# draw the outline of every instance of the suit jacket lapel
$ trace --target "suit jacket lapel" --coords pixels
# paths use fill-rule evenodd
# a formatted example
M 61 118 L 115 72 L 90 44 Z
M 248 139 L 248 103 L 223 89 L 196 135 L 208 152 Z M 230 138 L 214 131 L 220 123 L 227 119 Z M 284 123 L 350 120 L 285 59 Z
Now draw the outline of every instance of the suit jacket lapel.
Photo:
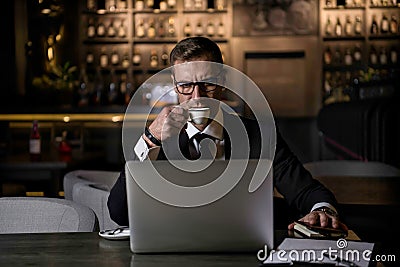
M 230 159 L 231 155 L 231 144 L 229 135 L 225 128 L 223 129 L 224 143 L 224 147 L 225 159 Z

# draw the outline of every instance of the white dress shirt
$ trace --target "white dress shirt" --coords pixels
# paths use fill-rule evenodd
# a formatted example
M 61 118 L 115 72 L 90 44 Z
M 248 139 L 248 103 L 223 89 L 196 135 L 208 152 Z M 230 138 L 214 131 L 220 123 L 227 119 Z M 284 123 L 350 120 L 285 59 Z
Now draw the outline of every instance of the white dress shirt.
M 212 120 L 211 122 L 202 132 L 195 127 L 192 122 L 188 122 L 185 130 L 190 140 L 195 134 L 200 133 L 206 134 L 216 139 L 215 140 L 217 150 L 216 159 L 225 159 L 223 133 L 223 125 L 217 122 L 223 122 L 223 113 L 220 109 L 216 115 L 215 120 Z M 149 148 L 145 140 L 141 137 L 135 146 L 134 150 L 136 155 L 139 159 L 141 161 L 148 159 L 152 160 L 156 160 L 160 151 L 160 146 L 153 147 Z M 197 150 L 199 150 L 199 145 L 195 139 L 194 142 Z

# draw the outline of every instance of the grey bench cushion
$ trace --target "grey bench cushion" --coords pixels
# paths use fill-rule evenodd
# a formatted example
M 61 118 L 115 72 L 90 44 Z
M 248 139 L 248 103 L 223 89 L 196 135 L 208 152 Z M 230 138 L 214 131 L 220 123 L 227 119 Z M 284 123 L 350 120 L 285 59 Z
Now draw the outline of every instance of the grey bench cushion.
M 116 181 L 119 175 L 119 172 L 92 170 L 77 170 L 67 173 L 64 177 L 64 192 L 65 198 L 86 206 L 92 209 L 95 213 L 99 221 L 100 230 L 112 229 L 118 227 L 118 224 L 111 220 L 107 206 L 107 202 L 110 190 Z
M 0 199 L 0 233 L 25 233 L 48 232 L 90 232 L 98 230 L 98 222 L 95 213 L 89 208 L 65 199 L 34 197 L 4 197 Z

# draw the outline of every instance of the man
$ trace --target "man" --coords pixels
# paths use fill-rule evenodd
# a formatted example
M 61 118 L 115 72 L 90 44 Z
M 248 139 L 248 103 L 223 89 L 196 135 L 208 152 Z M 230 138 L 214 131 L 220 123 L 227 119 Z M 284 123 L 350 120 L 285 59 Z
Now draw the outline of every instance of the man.
M 223 88 L 212 81 L 215 77 L 215 70 L 211 71 L 195 64 L 191 71 L 185 70 L 182 65 L 193 62 L 210 62 L 223 63 L 221 52 L 217 44 L 205 37 L 190 37 L 179 42 L 171 52 L 170 61 L 173 66 L 172 77 L 180 106 L 170 106 L 164 107 L 136 144 L 134 150 L 138 160 L 159 160 L 166 159 L 168 155 L 168 147 L 172 146 L 168 141 L 177 137 L 179 141 L 179 145 L 186 144 L 181 147 L 182 153 L 185 157 L 190 158 L 192 154 L 190 150 L 184 147 L 190 147 L 189 143 L 194 143 L 194 148 L 198 153 L 200 141 L 192 141 L 193 137 L 201 133 L 210 137 L 215 141 L 216 150 L 214 154 L 218 158 L 232 159 L 231 148 L 242 145 L 235 143 L 231 144 L 229 136 L 222 125 L 228 125 L 233 119 L 232 115 L 222 112 L 215 103 L 220 100 Z M 333 194 L 318 181 L 312 178 L 310 173 L 306 170 L 290 150 L 277 130 L 275 155 L 273 161 L 274 185 L 283 196 L 289 205 L 297 210 L 303 216 L 300 220 L 315 225 L 338 228 L 347 229 L 346 225 L 340 222 L 335 207 L 337 203 Z M 119 178 L 109 194 L 108 205 L 111 218 L 120 225 L 128 225 L 126 190 L 126 184 L 124 171 L 122 171 Z M 257 121 L 247 118 L 241 118 L 249 136 L 250 149 L 249 158 L 257 158 L 260 154 L 260 142 L 261 136 Z M 205 102 L 210 107 L 211 113 L 210 118 L 204 124 L 196 124 L 188 121 L 188 108 L 193 107 L 203 107 Z M 289 223 L 288 228 L 293 230 L 294 224 Z M 173 150 L 178 151 L 175 146 Z

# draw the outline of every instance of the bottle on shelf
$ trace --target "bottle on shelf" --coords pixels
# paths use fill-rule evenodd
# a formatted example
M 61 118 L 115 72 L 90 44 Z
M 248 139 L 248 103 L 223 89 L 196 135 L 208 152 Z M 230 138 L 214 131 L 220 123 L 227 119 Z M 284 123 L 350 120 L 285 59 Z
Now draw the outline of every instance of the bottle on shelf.
M 139 49 L 140 48 L 135 48 L 134 51 L 134 53 L 132 57 L 132 63 L 134 66 L 138 66 L 141 65 L 141 60 L 142 58 L 141 53 Z
M 331 0 L 325 0 L 325 7 L 328 8 L 334 7 L 333 1 Z
M 108 103 L 109 105 L 113 105 L 117 104 L 117 103 L 119 96 L 119 91 L 117 87 L 118 83 L 117 77 L 115 72 L 113 68 L 110 72 L 110 79 L 109 81 L 107 91 L 108 89 L 107 96 Z
M 376 14 L 373 14 L 372 19 L 372 21 L 370 29 L 370 33 L 374 35 L 378 34 L 379 30 L 379 26 L 378 26 Z
M 379 63 L 382 65 L 386 65 L 388 62 L 387 58 L 387 54 L 386 47 L 382 46 L 380 48 L 379 59 Z
M 391 64 L 396 65 L 398 62 L 398 52 L 395 46 L 392 46 L 390 52 L 390 60 Z
M 379 64 L 378 63 L 378 57 L 376 49 L 374 45 L 371 45 L 370 48 L 369 59 L 369 63 L 373 65 Z
M 118 104 L 124 105 L 125 103 L 125 99 L 127 92 L 127 73 L 123 72 L 125 73 L 121 73 L 119 81 L 119 87 L 118 85 L 119 90 L 119 94 L 120 98 L 118 100 Z
M 354 33 L 357 35 L 361 35 L 362 33 L 362 26 L 363 28 L 362 23 L 361 16 L 357 15 L 355 19 L 354 29 Z
M 191 26 L 189 21 L 187 21 L 184 26 L 183 33 L 184 31 L 184 36 L 186 37 L 190 37 L 192 34 Z
M 106 52 L 106 47 L 103 46 L 101 49 L 100 60 L 100 67 L 104 68 L 108 67 L 109 62 L 108 61 L 108 56 Z
M 390 33 L 393 34 L 397 34 L 398 32 L 398 24 L 397 19 L 395 15 L 393 15 L 391 16 L 390 25 Z
M 213 21 L 211 20 L 209 20 L 207 24 L 206 30 L 207 36 L 212 37 L 215 35 L 215 26 Z
M 133 85 L 131 81 L 131 77 L 130 75 L 126 73 L 122 73 L 121 76 L 121 82 L 120 86 L 121 96 L 121 104 L 128 105 L 131 99 L 131 97 L 133 93 Z
M 184 10 L 192 10 L 193 8 L 192 0 L 184 0 Z
M 118 10 L 121 11 L 127 10 L 128 7 L 127 0 L 118 0 L 117 7 Z
M 195 28 L 195 35 L 200 36 L 202 36 L 204 32 L 203 31 L 203 26 L 201 21 L 199 20 L 196 25 Z
M 362 61 L 362 52 L 360 44 L 357 43 L 355 46 L 353 54 L 354 61 L 357 63 L 361 63 Z
M 174 9 L 175 8 L 177 3 L 176 0 L 167 0 L 167 4 L 169 9 Z
M 223 21 L 221 20 L 223 19 L 221 19 L 217 27 L 217 36 L 220 37 L 224 37 L 226 33 L 225 30 L 225 26 Z
M 353 63 L 353 59 L 352 55 L 351 50 L 348 46 L 345 50 L 344 59 L 344 64 L 348 66 L 352 65 Z
M 324 51 L 323 60 L 324 60 L 324 64 L 326 65 L 330 65 L 332 62 L 332 53 L 330 47 L 331 46 L 327 46 Z
M 347 8 L 350 7 L 354 7 L 355 5 L 355 1 L 353 0 L 345 0 L 345 5 L 343 5 Z
M 144 0 L 136 0 L 135 5 L 136 6 L 134 6 L 137 11 L 142 11 L 144 8 Z
M 166 11 L 168 8 L 167 1 L 165 0 L 161 0 L 159 3 L 159 7 L 161 11 Z
M 55 50 L 54 46 L 55 40 L 53 35 L 49 35 L 47 40 L 47 44 L 46 53 L 47 59 L 50 63 L 51 62 L 54 60 L 55 56 Z
M 116 29 L 114 25 L 114 20 L 112 20 L 114 19 L 110 20 L 110 23 L 107 29 L 107 36 L 112 38 L 113 37 L 117 36 L 116 35 Z
M 121 63 L 122 67 L 126 69 L 127 68 L 130 66 L 129 53 L 126 51 L 123 56 Z
M 342 54 L 341 50 L 339 46 L 337 46 L 335 50 L 333 58 L 333 62 L 335 65 L 339 65 L 342 64 Z
M 170 16 L 168 19 L 168 36 L 171 37 L 175 37 L 176 33 L 175 26 L 175 21 L 174 17 Z
M 380 0 L 371 0 L 371 6 L 373 7 L 377 7 L 381 5 Z
M 387 14 L 383 14 L 382 17 L 380 31 L 380 33 L 385 34 L 389 33 L 390 27 L 389 29 L 390 25 L 389 20 L 386 15 Z
M 41 158 L 41 137 L 39 129 L 39 125 L 37 120 L 35 120 L 32 122 L 32 126 L 29 141 L 29 152 L 31 161 L 39 161 Z
M 384 7 L 389 6 L 389 0 L 381 0 L 381 6 L 386 6 Z
M 156 33 L 155 22 L 153 18 L 150 18 L 149 21 L 149 26 L 147 30 L 147 37 L 150 38 L 154 38 L 156 37 Z
M 335 26 L 335 34 L 337 37 L 341 37 L 342 35 L 342 26 L 340 20 L 340 19 L 338 16 L 337 19 Z
M 138 23 L 136 29 L 136 37 L 141 38 L 145 37 L 145 30 L 144 21 L 141 17 L 138 21 Z
M 94 12 L 96 12 L 97 8 L 97 1 L 95 0 L 87 0 L 86 3 L 86 7 L 87 11 Z
M 117 5 L 116 1 L 118 0 L 108 0 L 108 10 L 111 12 L 116 12 L 117 10 Z
M 194 9 L 199 10 L 203 10 L 205 9 L 203 5 L 203 0 L 194 0 L 194 1 L 193 5 Z
M 165 21 L 164 18 L 160 18 L 158 21 L 157 36 L 161 38 L 164 38 L 166 35 Z
M 344 28 L 344 32 L 346 36 L 350 36 L 353 35 L 353 25 L 351 19 L 349 15 L 347 15 L 346 18 L 346 22 Z
M 95 106 L 102 105 L 104 102 L 104 82 L 103 75 L 102 75 L 100 67 L 97 67 L 94 79 L 94 86 L 91 98 L 91 100 L 90 104 Z
M 167 51 L 167 48 L 165 44 L 163 47 L 163 48 L 161 56 L 162 65 L 165 66 L 167 66 L 168 65 L 169 55 Z
M 155 8 L 154 7 L 154 0 L 147 0 L 146 3 L 146 8 L 151 9 Z
M 100 20 L 97 26 L 96 32 L 97 36 L 98 37 L 105 37 L 106 32 L 106 28 L 102 20 Z
M 94 19 L 93 18 L 89 18 L 88 22 L 87 31 L 87 36 L 88 38 L 92 38 L 96 37 L 96 27 L 94 21 Z
M 86 55 L 86 63 L 88 66 L 93 65 L 94 61 L 94 55 L 92 51 L 88 51 Z
M 329 16 L 328 15 L 325 27 L 325 35 L 328 36 L 332 36 L 333 34 L 333 24 L 331 20 L 331 17 Z
M 152 49 L 150 55 L 150 67 L 153 68 L 157 68 L 159 63 L 158 62 L 158 58 L 157 51 L 154 49 Z
M 225 5 L 225 0 L 216 0 L 215 3 L 215 5 L 216 9 L 220 11 L 225 9 L 226 3 Z
M 125 20 L 123 18 L 120 22 L 120 24 L 118 28 L 117 35 L 120 38 L 125 38 L 126 36 Z
M 72 148 L 67 139 L 68 135 L 68 133 L 65 129 L 63 132 L 62 130 L 61 140 L 59 144 L 58 149 L 60 156 L 60 160 L 66 162 L 70 162 L 71 160 L 71 154 Z
M 120 61 L 119 53 L 118 53 L 116 48 L 114 47 L 113 46 L 112 52 L 110 57 L 111 61 L 111 64 L 115 66 L 119 65 Z
M 328 98 L 331 93 L 332 87 L 332 73 L 330 72 L 325 72 L 324 75 L 324 99 Z
M 82 65 L 80 69 L 79 82 L 77 90 L 77 106 L 81 107 L 83 106 L 87 106 L 88 104 L 88 87 L 89 83 L 87 74 L 84 65 Z

